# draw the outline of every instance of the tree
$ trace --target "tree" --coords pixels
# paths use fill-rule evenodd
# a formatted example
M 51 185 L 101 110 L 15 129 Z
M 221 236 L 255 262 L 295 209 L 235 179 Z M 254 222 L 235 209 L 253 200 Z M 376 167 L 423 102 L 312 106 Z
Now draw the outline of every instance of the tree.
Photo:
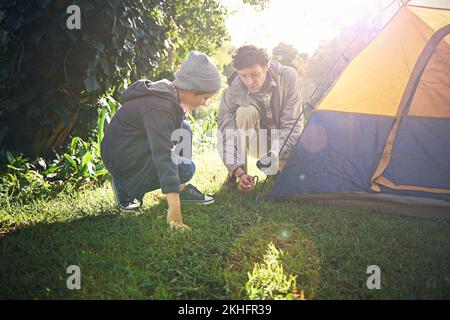
M 211 54 L 227 37 L 224 20 L 227 12 L 217 0 L 177 0 L 171 1 L 143 0 L 139 1 L 131 0 L 0 0 L 0 11 L 6 15 L 0 21 L 0 149 L 5 148 L 23 152 L 27 155 L 44 155 L 62 146 L 76 126 L 81 127 L 81 131 L 87 130 L 96 113 L 96 101 L 107 91 L 118 96 L 129 83 L 143 77 L 153 79 L 164 76 L 171 77 L 174 70 L 193 48 Z M 79 6 L 81 14 L 81 29 L 70 30 L 67 23 L 71 16 L 66 10 L 71 5 Z
M 270 0 L 243 0 L 243 3 L 249 4 L 255 7 L 256 9 L 257 10 L 262 11 L 266 9 L 269 5 L 270 4 Z
M 303 74 L 302 67 L 308 58 L 307 53 L 300 53 L 293 45 L 287 44 L 281 42 L 277 46 L 272 49 L 272 58 L 278 61 L 282 64 L 291 67 L 295 69 L 301 74 Z
M 224 42 L 221 47 L 217 49 L 213 57 L 215 62 L 216 62 L 217 66 L 225 77 L 226 78 L 230 77 L 234 69 L 232 65 L 232 56 L 233 52 L 235 49 L 231 42 Z

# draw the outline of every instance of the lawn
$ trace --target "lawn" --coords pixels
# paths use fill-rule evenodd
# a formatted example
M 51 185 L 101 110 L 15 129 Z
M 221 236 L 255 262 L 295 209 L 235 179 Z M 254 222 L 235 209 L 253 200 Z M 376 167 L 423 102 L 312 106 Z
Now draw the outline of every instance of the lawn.
M 188 205 L 183 206 L 184 221 L 193 229 L 187 232 L 169 231 L 165 219 L 167 205 L 162 194 L 157 192 L 146 194 L 144 209 L 133 214 L 119 213 L 115 207 L 109 185 L 77 191 L 62 193 L 52 199 L 39 200 L 21 207 L 2 200 L 0 210 L 0 299 L 223 299 L 246 298 L 245 283 L 256 262 L 261 262 L 270 242 L 283 252 L 282 261 L 285 273 L 297 276 L 297 289 L 305 291 L 305 299 L 450 299 L 450 227 L 447 221 L 375 213 L 363 210 L 301 205 L 291 202 L 263 201 L 255 202 L 253 195 L 220 192 L 220 185 L 225 177 L 225 170 L 216 154 L 210 154 L 197 161 L 198 171 L 193 182 L 202 190 L 216 194 L 216 203 L 210 206 Z M 66 272 L 69 265 L 78 265 L 81 271 L 81 290 L 69 290 L 65 282 L 69 276 Z M 369 276 L 366 272 L 369 265 L 378 265 L 381 271 L 381 290 L 369 290 L 365 284 Z

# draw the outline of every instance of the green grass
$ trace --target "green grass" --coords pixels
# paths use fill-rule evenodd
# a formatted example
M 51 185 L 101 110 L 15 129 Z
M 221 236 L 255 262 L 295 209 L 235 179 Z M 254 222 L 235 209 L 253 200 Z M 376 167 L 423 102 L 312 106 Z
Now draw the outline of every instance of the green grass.
M 245 283 L 256 262 L 261 262 L 270 242 L 283 251 L 282 263 L 286 273 L 297 276 L 298 291 L 305 290 L 305 299 L 450 299 L 450 227 L 447 221 L 426 219 L 375 213 L 362 210 L 302 205 L 291 202 L 255 202 L 251 196 L 218 191 L 226 172 L 215 154 L 197 162 L 198 171 L 193 182 L 202 190 L 216 193 L 216 203 L 210 206 L 183 205 L 184 221 L 193 229 L 188 232 L 174 232 L 169 230 L 165 221 L 167 205 L 162 194 L 157 192 L 146 194 L 144 210 L 133 214 L 121 214 L 115 209 L 109 185 L 77 192 L 65 192 L 50 200 L 39 200 L 21 207 L 2 199 L 0 211 L 0 298 L 53 299 L 220 299 L 245 298 Z M 81 270 L 81 290 L 69 290 L 66 286 L 67 275 L 66 270 L 69 265 L 78 265 Z M 381 290 L 368 290 L 366 285 L 368 265 L 378 265 L 381 269 Z

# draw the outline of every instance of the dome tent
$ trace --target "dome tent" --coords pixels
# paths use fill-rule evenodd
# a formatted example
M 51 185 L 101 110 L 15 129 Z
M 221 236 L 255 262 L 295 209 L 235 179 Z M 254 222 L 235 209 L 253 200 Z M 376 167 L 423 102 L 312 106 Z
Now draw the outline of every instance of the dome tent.
M 450 218 L 450 9 L 414 5 L 410 2 L 402 6 L 382 30 L 350 63 L 314 110 L 308 123 L 271 191 L 267 197 L 271 199 L 293 199 L 310 202 L 347 206 L 361 206 L 381 211 L 404 214 Z

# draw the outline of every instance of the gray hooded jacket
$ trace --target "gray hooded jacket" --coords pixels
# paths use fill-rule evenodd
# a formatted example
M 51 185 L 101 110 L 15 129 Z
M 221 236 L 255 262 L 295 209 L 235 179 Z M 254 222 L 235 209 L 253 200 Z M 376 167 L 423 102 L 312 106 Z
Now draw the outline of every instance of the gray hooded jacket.
M 184 113 L 177 99 L 176 94 L 168 80 L 162 80 L 154 83 L 148 80 L 139 80 L 129 87 L 122 96 L 123 105 L 115 114 L 106 130 L 104 138 L 101 144 L 101 153 L 104 164 L 113 176 L 130 196 L 139 197 L 149 190 L 150 183 L 158 177 L 163 193 L 178 192 L 180 183 L 177 165 L 171 160 L 173 144 L 171 137 L 173 131 L 181 127 Z

